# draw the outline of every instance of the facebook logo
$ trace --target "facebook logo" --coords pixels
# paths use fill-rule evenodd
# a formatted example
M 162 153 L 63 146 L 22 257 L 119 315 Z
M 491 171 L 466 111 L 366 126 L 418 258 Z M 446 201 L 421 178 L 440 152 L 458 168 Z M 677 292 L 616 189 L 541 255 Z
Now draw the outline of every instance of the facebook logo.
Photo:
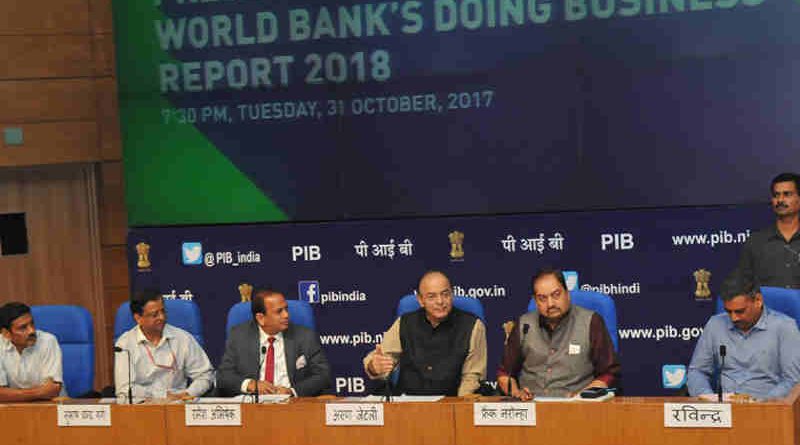
M 662 382 L 664 388 L 673 389 L 681 388 L 686 383 L 687 377 L 687 373 L 685 365 L 674 365 L 668 364 L 662 366 Z
M 202 244 L 198 242 L 184 242 L 182 245 L 182 261 L 184 265 L 201 265 L 203 258 Z
M 320 299 L 320 288 L 319 281 L 298 281 L 298 299 L 305 300 L 309 303 L 313 304 L 315 303 L 319 303 Z

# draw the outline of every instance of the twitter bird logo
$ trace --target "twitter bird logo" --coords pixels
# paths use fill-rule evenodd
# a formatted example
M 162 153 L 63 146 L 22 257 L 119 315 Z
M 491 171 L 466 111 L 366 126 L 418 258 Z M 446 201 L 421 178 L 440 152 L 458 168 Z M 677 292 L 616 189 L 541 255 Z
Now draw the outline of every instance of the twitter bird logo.
M 570 271 L 566 270 L 562 271 L 565 281 L 567 285 L 567 290 L 572 291 L 578 289 L 578 275 L 577 271 Z
M 686 383 L 687 373 L 685 365 L 669 365 L 663 365 L 662 370 L 662 379 L 663 387 L 673 389 L 680 388 Z
M 182 261 L 184 265 L 198 265 L 202 264 L 203 254 L 202 244 L 198 242 L 186 242 L 182 244 Z

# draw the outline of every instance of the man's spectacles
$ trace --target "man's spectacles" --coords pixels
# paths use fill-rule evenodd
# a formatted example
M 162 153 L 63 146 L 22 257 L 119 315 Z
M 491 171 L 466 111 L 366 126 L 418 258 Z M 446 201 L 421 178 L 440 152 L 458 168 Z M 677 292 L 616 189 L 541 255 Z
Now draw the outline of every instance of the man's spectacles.
M 147 318 L 155 319 L 156 318 L 160 315 L 162 315 L 166 317 L 167 313 L 167 312 L 166 308 L 164 308 L 159 310 L 150 312 L 146 312 L 142 314 L 142 317 Z
M 430 303 L 437 301 L 448 301 L 452 299 L 452 291 L 448 289 L 436 294 L 427 294 L 423 296 L 423 301 Z

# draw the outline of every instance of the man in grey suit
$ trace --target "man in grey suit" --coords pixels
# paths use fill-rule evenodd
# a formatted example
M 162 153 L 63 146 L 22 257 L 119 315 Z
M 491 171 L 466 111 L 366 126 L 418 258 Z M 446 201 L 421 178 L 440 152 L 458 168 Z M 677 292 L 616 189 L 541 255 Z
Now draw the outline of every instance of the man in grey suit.
M 234 326 L 227 341 L 223 358 L 218 370 L 218 388 L 224 395 L 245 394 L 289 394 L 295 396 L 315 396 L 331 386 L 331 377 L 329 364 L 322 350 L 317 334 L 308 328 L 290 323 L 288 308 L 284 295 L 274 290 L 260 289 L 254 293 L 251 305 L 254 320 Z

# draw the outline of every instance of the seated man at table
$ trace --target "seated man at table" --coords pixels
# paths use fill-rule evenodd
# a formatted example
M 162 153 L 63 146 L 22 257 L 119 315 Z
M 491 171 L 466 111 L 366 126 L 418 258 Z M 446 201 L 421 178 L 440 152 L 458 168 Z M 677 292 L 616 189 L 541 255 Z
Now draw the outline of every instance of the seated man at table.
M 695 348 L 689 367 L 687 384 L 690 395 L 716 400 L 716 381 L 712 380 L 719 369 L 722 355 L 724 359 L 721 374 L 722 391 L 727 394 L 742 394 L 757 399 L 772 399 L 785 397 L 800 379 L 800 335 L 795 320 L 781 313 L 772 310 L 767 307 L 757 286 L 739 277 L 735 277 L 725 283 L 721 296 L 726 314 L 716 314 L 709 319 Z
M 437 271 L 430 271 L 425 273 L 419 281 L 417 299 L 421 307 L 418 311 L 405 314 L 395 321 L 383 337 L 382 343 L 363 359 L 365 371 L 371 379 L 386 379 L 396 365 L 399 369 L 399 379 L 394 392 L 399 394 L 420 395 L 442 395 L 461 396 L 475 392 L 486 373 L 486 340 L 485 327 L 481 320 L 472 314 L 453 307 L 453 296 L 450 281 L 444 273 Z
M 130 309 L 137 325 L 120 336 L 116 343 L 117 347 L 125 351 L 129 351 L 133 384 L 132 390 L 134 399 L 187 399 L 200 396 L 207 392 L 213 384 L 213 369 L 206 354 L 193 335 L 182 329 L 167 323 L 167 314 L 161 294 L 153 289 L 134 293 L 130 300 Z M 117 397 L 127 399 L 130 382 L 128 370 L 128 353 L 120 352 L 115 355 L 114 371 Z
M 331 386 L 330 366 L 321 346 L 318 335 L 307 327 L 290 323 L 288 305 L 283 294 L 272 289 L 257 289 L 254 294 L 251 305 L 253 321 L 235 326 L 231 331 L 219 369 L 218 386 L 224 395 L 245 394 L 283 394 L 295 396 L 317 396 Z
M 595 312 L 572 304 L 562 272 L 556 269 L 542 269 L 533 278 L 533 289 L 537 310 L 522 315 L 509 334 L 505 345 L 503 358 L 497 373 L 498 388 L 503 392 L 527 401 L 535 395 L 559 397 L 569 397 L 589 387 L 607 388 L 614 385 L 619 377 L 621 368 L 602 317 Z M 517 376 L 518 382 L 511 376 Z
M 0 308 L 0 332 L 3 336 L 0 340 L 0 402 L 27 402 L 41 400 L 48 400 L 60 395 L 66 395 L 62 375 L 62 356 L 60 347 L 55 336 L 49 333 L 35 329 L 34 321 L 29 307 L 23 303 L 11 302 Z

